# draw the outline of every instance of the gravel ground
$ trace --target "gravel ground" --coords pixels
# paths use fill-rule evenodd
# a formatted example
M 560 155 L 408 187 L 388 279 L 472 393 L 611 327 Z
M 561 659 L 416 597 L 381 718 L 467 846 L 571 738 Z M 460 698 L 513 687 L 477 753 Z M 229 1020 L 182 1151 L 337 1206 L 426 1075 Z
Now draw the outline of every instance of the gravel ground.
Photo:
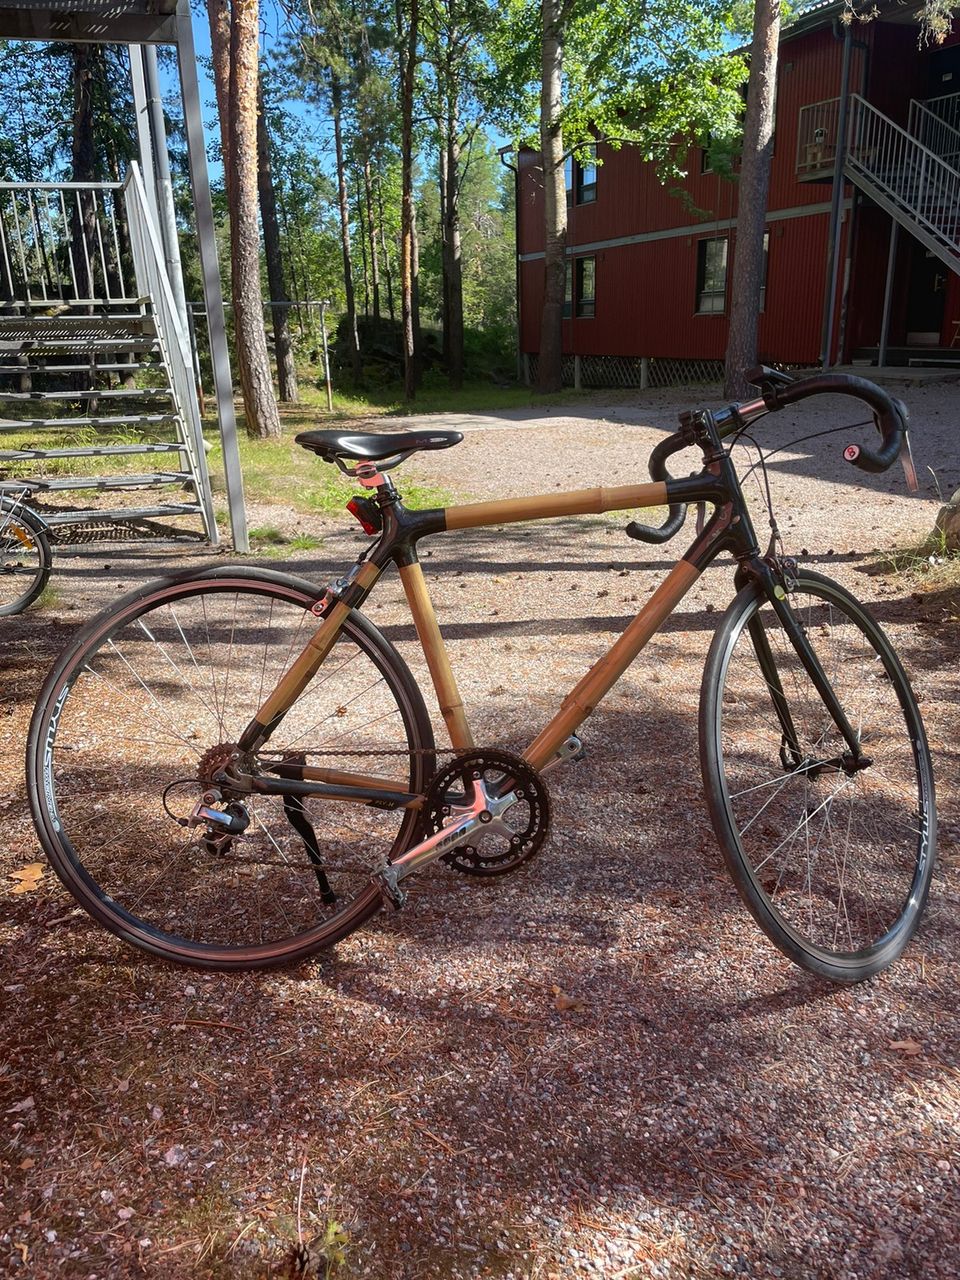
M 35 892 L 14 897 L 10 873 L 39 856 L 25 808 L 20 751 L 39 681 L 78 623 L 126 588 L 175 565 L 159 551 L 123 559 L 106 550 L 58 560 L 56 604 L 2 623 L 4 736 L 0 746 L 0 877 L 8 890 L 1 932 L 5 1031 L 0 1106 L 5 1120 L 0 1271 L 38 1277 L 257 1277 L 287 1273 L 293 1243 L 313 1241 L 305 1274 L 383 1277 L 693 1277 L 954 1278 L 960 1271 L 957 901 L 960 822 L 956 709 L 960 685 L 960 591 L 943 566 L 885 568 L 874 549 L 913 546 L 930 528 L 938 503 L 928 464 L 945 492 L 960 484 L 957 387 L 942 383 L 903 390 L 913 412 L 922 494 L 906 496 L 901 475 L 867 478 L 839 460 L 846 435 L 797 446 L 771 463 L 773 489 L 788 549 L 869 599 L 912 670 L 936 756 L 942 829 L 940 865 L 922 932 L 892 971 L 857 988 L 834 988 L 791 966 L 754 927 L 724 872 L 702 801 L 696 749 L 696 710 L 703 656 L 731 589 L 729 566 L 710 570 L 583 730 L 587 760 L 551 775 L 555 831 L 542 855 L 508 880 L 478 885 L 438 867 L 425 873 L 406 911 L 380 920 L 308 966 L 268 975 L 199 975 L 149 960 L 95 928 L 48 874 Z M 456 535 L 424 547 L 427 576 L 479 742 L 519 748 L 627 622 L 669 567 L 669 554 L 625 539 L 621 517 L 589 517 Z M 685 398 L 665 393 L 568 410 L 444 420 L 467 435 L 455 451 L 412 459 L 401 472 L 476 498 L 634 481 Z M 325 522 L 322 549 L 297 556 L 296 571 L 324 579 L 355 555 L 358 537 L 339 521 Z M 395 578 L 383 581 L 368 610 L 422 673 Z M 825 402 L 758 428 L 765 440 L 785 440 L 850 419 L 849 405 Z M 317 522 L 264 506 L 250 522 L 314 530 Z

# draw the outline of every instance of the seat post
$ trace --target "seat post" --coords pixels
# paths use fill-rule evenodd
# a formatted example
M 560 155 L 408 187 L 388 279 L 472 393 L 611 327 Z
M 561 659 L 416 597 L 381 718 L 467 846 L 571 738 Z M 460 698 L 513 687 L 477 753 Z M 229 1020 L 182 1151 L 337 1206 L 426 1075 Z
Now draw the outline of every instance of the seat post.
M 392 505 L 399 501 L 399 494 L 390 476 L 380 472 L 374 462 L 362 462 L 357 464 L 352 473 L 362 486 L 368 489 L 375 489 L 378 502 L 381 508 Z

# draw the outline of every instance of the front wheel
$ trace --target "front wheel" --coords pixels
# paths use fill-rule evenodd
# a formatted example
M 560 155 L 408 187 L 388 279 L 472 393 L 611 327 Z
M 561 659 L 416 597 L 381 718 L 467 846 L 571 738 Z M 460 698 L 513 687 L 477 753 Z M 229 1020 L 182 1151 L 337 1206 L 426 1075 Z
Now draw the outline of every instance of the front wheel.
M 919 709 L 907 677 L 884 632 L 848 591 L 821 575 L 804 571 L 786 601 L 816 654 L 861 745 L 863 764 L 853 768 L 849 749 L 764 593 L 754 585 L 743 589 L 728 609 L 714 638 L 704 672 L 700 706 L 701 767 L 709 810 L 721 850 L 741 897 L 764 932 L 793 962 L 837 982 L 858 982 L 886 968 L 897 958 L 918 926 L 928 894 L 935 859 L 936 823 L 932 764 Z
M 28 791 L 35 825 L 52 867 L 81 904 L 97 921 L 128 942 L 168 959 L 207 968 L 244 969 L 296 961 L 344 937 L 379 909 L 381 898 L 370 877 L 380 862 L 406 848 L 417 826 L 417 812 L 311 797 L 300 808 L 279 796 L 242 795 L 231 800 L 249 821 L 243 833 L 227 837 L 180 825 L 211 785 L 210 778 L 319 624 L 310 610 L 319 593 L 307 582 L 264 571 L 225 568 L 161 582 L 133 592 L 87 626 L 51 672 L 38 699 L 27 744 Z M 433 769 L 433 737 L 422 697 L 400 655 L 363 616 L 351 613 L 324 664 L 257 756 L 243 761 L 244 772 L 269 776 L 277 762 L 294 761 L 338 773 L 374 775 L 398 790 L 420 794 Z
M 9 616 L 21 612 L 37 599 L 43 591 L 51 571 L 52 555 L 44 523 L 28 508 L 7 498 L 0 497 L 0 616 Z

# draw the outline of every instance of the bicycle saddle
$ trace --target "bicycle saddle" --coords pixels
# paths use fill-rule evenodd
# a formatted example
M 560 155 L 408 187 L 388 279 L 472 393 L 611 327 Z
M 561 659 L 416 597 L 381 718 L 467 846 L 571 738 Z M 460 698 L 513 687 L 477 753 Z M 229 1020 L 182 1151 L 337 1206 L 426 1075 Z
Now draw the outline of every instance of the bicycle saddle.
M 334 462 L 341 458 L 363 461 L 379 461 L 399 455 L 406 456 L 418 450 L 436 450 L 450 447 L 462 441 L 462 433 L 454 431 L 420 431 L 401 433 L 346 433 L 328 430 L 316 430 L 298 433 L 295 437 L 295 442 L 327 461 Z

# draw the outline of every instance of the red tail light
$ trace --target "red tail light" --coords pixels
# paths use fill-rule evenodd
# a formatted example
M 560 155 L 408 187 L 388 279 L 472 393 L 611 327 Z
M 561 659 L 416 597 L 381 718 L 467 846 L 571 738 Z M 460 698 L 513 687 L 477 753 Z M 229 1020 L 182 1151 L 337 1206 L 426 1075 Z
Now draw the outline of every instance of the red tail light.
M 373 536 L 381 530 L 382 522 L 378 506 L 374 501 L 361 497 L 354 497 L 346 504 L 346 508 L 355 518 L 368 536 Z

